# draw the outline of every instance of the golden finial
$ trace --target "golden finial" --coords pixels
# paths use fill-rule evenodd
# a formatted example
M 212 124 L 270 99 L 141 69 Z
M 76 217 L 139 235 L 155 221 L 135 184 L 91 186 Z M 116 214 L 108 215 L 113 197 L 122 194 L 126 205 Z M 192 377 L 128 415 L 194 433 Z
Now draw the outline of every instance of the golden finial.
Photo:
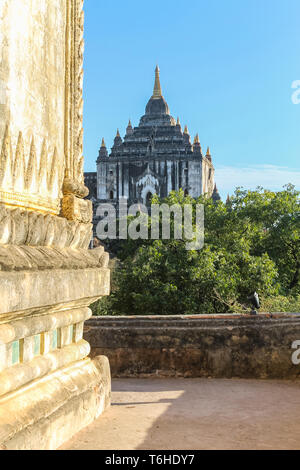
M 160 71 L 158 66 L 156 66 L 155 73 L 155 82 L 153 94 L 152 98 L 154 99 L 158 99 L 162 97 L 162 94 L 160 82 Z
M 194 139 L 194 144 L 200 144 L 199 136 L 198 133 L 197 133 Z
M 119 129 L 117 129 L 117 132 L 116 137 L 120 137 Z
M 184 130 L 184 134 L 189 134 L 188 128 L 186 124 L 185 126 Z
M 210 156 L 210 149 L 208 145 L 206 156 Z
M 180 126 L 180 120 L 178 116 L 177 119 L 177 125 Z
M 126 129 L 126 134 L 127 136 L 132 134 L 133 133 L 133 129 L 130 118 L 129 121 L 128 125 Z

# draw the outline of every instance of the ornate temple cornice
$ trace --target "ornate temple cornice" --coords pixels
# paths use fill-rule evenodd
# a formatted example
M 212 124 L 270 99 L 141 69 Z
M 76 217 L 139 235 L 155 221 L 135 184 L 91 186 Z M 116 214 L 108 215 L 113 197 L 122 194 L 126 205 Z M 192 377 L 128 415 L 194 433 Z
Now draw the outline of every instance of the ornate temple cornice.
M 62 248 L 78 248 L 87 249 L 89 245 L 91 237 L 91 223 L 84 224 L 77 221 L 69 221 L 65 218 L 48 214 L 42 214 L 35 211 L 29 211 L 22 209 L 14 209 L 0 204 L 0 245 L 10 245 L 21 246 L 25 245 L 32 246 L 44 246 Z

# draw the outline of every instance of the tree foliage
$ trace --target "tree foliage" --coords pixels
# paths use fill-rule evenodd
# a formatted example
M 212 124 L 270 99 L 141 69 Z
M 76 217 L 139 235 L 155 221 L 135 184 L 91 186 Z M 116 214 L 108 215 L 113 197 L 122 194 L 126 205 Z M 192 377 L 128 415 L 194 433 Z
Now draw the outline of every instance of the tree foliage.
M 155 195 L 152 203 L 181 204 L 204 204 L 205 212 L 205 245 L 201 251 L 187 251 L 184 240 L 132 240 L 116 242 L 112 247 L 120 260 L 113 274 L 115 288 L 110 297 L 100 302 L 95 309 L 99 314 L 139 315 L 152 314 L 174 315 L 242 311 L 246 308 L 248 296 L 255 290 L 271 309 L 271 299 L 278 299 L 279 295 L 286 299 L 291 298 L 296 299 L 300 292 L 300 226 L 299 193 L 291 184 L 278 193 L 259 188 L 255 191 L 248 191 L 238 188 L 233 196 L 225 204 L 221 201 L 216 203 L 202 196 L 196 201 L 182 192 L 171 192 L 167 199 L 161 200 Z

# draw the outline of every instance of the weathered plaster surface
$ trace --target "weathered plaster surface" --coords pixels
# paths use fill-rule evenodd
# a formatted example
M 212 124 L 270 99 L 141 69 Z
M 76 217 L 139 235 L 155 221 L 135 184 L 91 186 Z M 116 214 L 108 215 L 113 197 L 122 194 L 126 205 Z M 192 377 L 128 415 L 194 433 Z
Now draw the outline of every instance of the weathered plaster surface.
M 65 0 L 51 0 L 51 2 L 42 0 L 1 0 L 0 6 L 0 140 L 4 136 L 5 125 L 9 123 L 11 129 L 13 144 L 16 144 L 19 131 L 23 133 L 25 146 L 29 152 L 30 140 L 34 134 L 38 154 L 44 138 L 52 148 L 56 147 L 59 155 L 63 156 L 64 150 L 64 111 L 65 89 L 65 48 L 66 4 Z
M 1 297 L 0 314 L 0 323 L 6 318 L 5 314 L 11 314 L 15 319 L 21 317 L 23 313 L 32 312 L 53 307 L 57 305 L 72 303 L 84 304 L 89 305 L 94 298 L 100 297 L 109 293 L 110 275 L 108 268 L 99 269 L 91 269 L 55 270 L 49 270 L 30 272 L 26 271 L 17 273 L 0 272 Z
M 110 404 L 110 373 L 108 361 L 105 357 L 99 357 L 92 361 L 88 359 L 74 363 L 49 375 L 42 381 L 38 381 L 28 388 L 12 395 L 8 395 L 0 399 L 0 448 L 7 450 L 26 450 L 55 449 L 83 427 L 95 420 Z

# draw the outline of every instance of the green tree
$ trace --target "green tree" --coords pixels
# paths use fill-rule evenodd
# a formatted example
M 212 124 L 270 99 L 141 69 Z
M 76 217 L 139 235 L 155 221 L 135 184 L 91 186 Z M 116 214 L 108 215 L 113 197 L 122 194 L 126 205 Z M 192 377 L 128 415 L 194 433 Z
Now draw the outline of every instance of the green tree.
M 225 204 L 221 201 L 215 203 L 210 199 L 202 197 L 196 201 L 182 192 L 172 192 L 164 201 L 154 196 L 152 203 L 179 204 L 183 207 L 186 203 L 192 204 L 201 203 L 205 205 L 205 247 L 199 251 L 186 251 L 185 240 L 131 240 L 119 242 L 117 246 L 120 262 L 114 273 L 114 284 L 116 288 L 110 297 L 97 306 L 101 313 L 133 315 L 146 314 L 190 314 L 241 311 L 251 291 L 257 290 L 263 299 L 272 299 L 276 299 L 279 293 L 287 299 L 291 296 L 296 297 L 299 292 L 299 193 L 290 184 L 284 190 L 277 193 L 259 188 L 255 191 L 244 191 L 238 188 L 233 197 Z
M 257 256 L 267 253 L 274 262 L 277 268 L 279 276 L 281 291 L 283 295 L 297 294 L 300 293 L 300 210 L 299 191 L 296 191 L 294 186 L 288 184 L 283 191 L 277 192 L 273 192 L 260 188 L 256 191 L 245 191 L 237 190 L 235 196 L 232 200 L 232 211 L 238 219 L 245 220 L 249 219 L 249 227 L 252 233 L 250 240 L 252 253 Z

